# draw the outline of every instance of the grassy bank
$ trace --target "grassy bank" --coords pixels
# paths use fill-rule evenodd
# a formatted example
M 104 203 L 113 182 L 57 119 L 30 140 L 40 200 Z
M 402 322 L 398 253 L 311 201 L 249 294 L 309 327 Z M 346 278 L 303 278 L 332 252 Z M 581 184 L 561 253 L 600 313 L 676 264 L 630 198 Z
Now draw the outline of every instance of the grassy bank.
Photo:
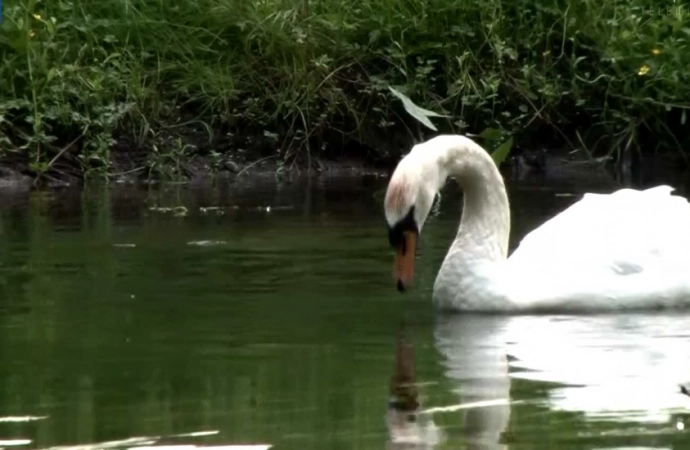
M 268 157 L 291 163 L 298 155 L 307 159 L 353 151 L 352 142 L 371 148 L 375 157 L 390 157 L 429 130 L 408 116 L 388 87 L 393 86 L 421 106 L 448 117 L 431 118 L 440 132 L 479 132 L 486 127 L 500 127 L 525 146 L 551 141 L 585 147 L 592 155 L 636 144 L 648 151 L 682 149 L 687 140 L 686 110 L 690 105 L 690 8 L 643 0 L 596 2 L 589 0 L 458 1 L 452 0 L 181 0 L 174 2 L 146 0 L 6 0 L 0 39 L 0 149 L 2 160 L 31 173 L 104 173 L 140 168 L 150 175 L 173 175 L 192 154 L 205 155 L 213 167 Z

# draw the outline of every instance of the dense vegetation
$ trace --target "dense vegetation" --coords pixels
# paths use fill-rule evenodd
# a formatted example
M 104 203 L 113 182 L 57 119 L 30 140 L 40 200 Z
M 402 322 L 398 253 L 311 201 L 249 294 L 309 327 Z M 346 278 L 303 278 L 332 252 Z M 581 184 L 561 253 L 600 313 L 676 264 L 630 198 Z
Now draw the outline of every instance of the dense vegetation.
M 362 0 L 181 0 L 170 2 L 147 0 L 5 0 L 4 19 L 0 29 L 0 150 L 3 162 L 17 164 L 33 174 L 77 168 L 80 173 L 109 173 L 122 155 L 157 174 L 172 172 L 191 154 L 204 154 L 218 167 L 226 158 L 252 160 L 270 155 L 284 161 L 348 150 L 347 142 L 363 143 L 383 156 L 394 156 L 410 139 L 430 130 L 409 117 L 388 87 L 393 86 L 418 104 L 445 117 L 432 119 L 440 132 L 475 132 L 498 127 L 528 146 L 534 137 L 556 136 L 561 144 L 583 146 L 590 154 L 607 152 L 635 144 L 648 150 L 682 148 L 690 134 L 685 129 L 686 111 L 690 104 L 690 9 L 670 2 L 662 7 L 652 0 L 597 2 L 590 0 Z

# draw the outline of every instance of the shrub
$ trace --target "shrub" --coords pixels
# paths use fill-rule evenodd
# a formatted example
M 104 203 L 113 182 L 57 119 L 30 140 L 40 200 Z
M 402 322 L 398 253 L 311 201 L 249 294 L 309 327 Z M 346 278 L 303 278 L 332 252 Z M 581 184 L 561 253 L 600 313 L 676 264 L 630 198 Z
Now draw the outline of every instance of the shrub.
M 36 174 L 57 168 L 60 162 L 88 173 L 109 171 L 114 139 L 124 133 L 137 137 L 135 145 L 142 145 L 160 133 L 196 120 L 213 133 L 275 135 L 283 158 L 326 145 L 334 132 L 361 142 L 373 133 L 405 133 L 417 125 L 406 120 L 388 86 L 393 86 L 421 106 L 450 117 L 433 120 L 441 132 L 464 132 L 498 126 L 520 137 L 548 127 L 570 142 L 578 138 L 589 147 L 606 150 L 618 142 L 644 143 L 643 134 L 659 146 L 671 142 L 681 148 L 688 136 L 684 126 L 690 95 L 689 8 L 660 8 L 648 0 L 604 2 L 564 0 L 481 0 L 467 3 L 450 0 L 250 0 L 183 0 L 172 2 L 145 0 L 7 0 L 0 35 L 0 151 L 5 161 L 20 161 Z M 593 145 L 604 135 L 606 144 Z

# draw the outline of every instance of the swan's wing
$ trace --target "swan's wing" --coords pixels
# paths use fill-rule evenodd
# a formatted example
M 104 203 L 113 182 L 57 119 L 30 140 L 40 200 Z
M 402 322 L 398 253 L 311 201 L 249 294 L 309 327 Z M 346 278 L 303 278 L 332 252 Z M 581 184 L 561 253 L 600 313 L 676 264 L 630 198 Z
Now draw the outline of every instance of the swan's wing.
M 624 275 L 690 264 L 690 204 L 685 198 L 671 195 L 673 188 L 665 185 L 642 191 L 624 188 L 611 194 L 585 194 L 582 199 L 525 236 L 508 261 L 527 270 L 537 269 L 549 272 L 563 268 L 583 274 L 595 274 L 614 273 Z

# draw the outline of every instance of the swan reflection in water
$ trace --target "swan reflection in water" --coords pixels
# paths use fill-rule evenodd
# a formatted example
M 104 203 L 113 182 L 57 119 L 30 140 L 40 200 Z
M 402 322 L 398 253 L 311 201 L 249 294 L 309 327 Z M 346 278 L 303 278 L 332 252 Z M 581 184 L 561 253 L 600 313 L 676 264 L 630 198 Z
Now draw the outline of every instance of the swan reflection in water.
M 443 317 L 438 323 L 435 331 L 436 348 L 445 356 L 446 375 L 456 387 L 454 391 L 460 401 L 459 405 L 423 409 L 419 397 L 414 366 L 414 355 L 412 344 L 404 337 L 404 326 L 399 334 L 396 349 L 395 368 L 391 380 L 391 397 L 387 413 L 387 423 L 390 435 L 387 449 L 408 450 L 434 449 L 445 440 L 444 434 L 433 421 L 434 414 L 441 413 L 459 414 L 465 448 L 487 450 L 507 448 L 501 442 L 501 436 L 507 427 L 510 415 L 508 400 L 510 385 L 507 362 L 502 346 L 491 344 L 498 334 L 493 334 L 495 330 L 485 322 L 473 320 L 460 316 Z
M 400 327 L 396 342 L 394 367 L 390 382 L 390 394 L 386 416 L 386 422 L 389 433 L 389 439 L 386 448 L 390 450 L 431 450 L 440 442 L 441 436 L 438 428 L 433 421 L 431 415 L 422 413 L 421 403 L 416 378 L 413 344 L 407 339 L 404 322 Z
M 502 333 L 511 357 L 511 377 L 552 382 L 561 385 L 550 390 L 547 399 L 549 408 L 553 410 L 582 412 L 586 418 L 650 424 L 665 424 L 676 427 L 674 416 L 687 414 L 690 399 L 680 392 L 679 385 L 686 383 L 690 378 L 690 315 L 682 312 L 580 316 L 529 316 L 506 318 Z
M 458 404 L 424 409 L 418 402 L 410 402 L 406 411 L 414 411 L 418 418 L 414 426 L 406 426 L 402 411 L 394 422 L 389 411 L 390 435 L 417 434 L 417 446 L 388 446 L 397 449 L 430 449 L 439 443 L 428 439 L 430 428 L 437 438 L 444 434 L 436 428 L 432 419 L 447 414 L 445 433 L 456 435 L 465 449 L 509 449 L 506 437 L 510 428 L 511 409 L 524 407 L 523 401 L 553 411 L 575 412 L 584 421 L 603 421 L 613 428 L 620 422 L 624 433 L 628 425 L 651 426 L 654 433 L 682 433 L 690 424 L 690 397 L 681 393 L 679 385 L 690 386 L 690 315 L 677 312 L 673 314 L 637 314 L 582 316 L 520 316 L 438 315 L 434 332 L 435 348 L 441 355 L 445 378 L 450 384 Z M 550 382 L 551 386 L 547 391 L 540 389 L 537 397 L 510 401 L 511 381 L 515 379 Z M 400 380 L 414 382 L 414 371 L 396 362 L 396 371 L 413 374 Z M 527 434 L 523 439 L 542 439 Z M 402 353 L 399 343 L 397 361 Z
M 510 419 L 510 379 L 508 373 L 508 361 L 501 331 L 504 326 L 503 317 L 494 316 L 447 315 L 438 317 L 435 329 L 435 347 L 441 354 L 446 377 L 451 383 L 453 392 L 458 400 L 458 405 L 427 410 L 429 412 L 459 414 L 462 438 L 466 449 L 495 450 L 509 448 L 503 441 L 503 434 L 507 431 Z

